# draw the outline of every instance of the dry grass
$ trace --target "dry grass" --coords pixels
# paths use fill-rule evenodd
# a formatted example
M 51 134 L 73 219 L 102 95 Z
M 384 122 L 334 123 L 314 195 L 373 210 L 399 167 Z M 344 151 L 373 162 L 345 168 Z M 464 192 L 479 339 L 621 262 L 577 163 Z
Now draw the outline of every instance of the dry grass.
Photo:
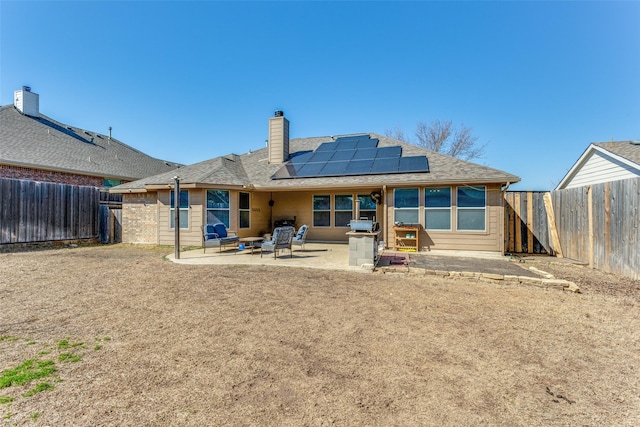
M 586 292 L 579 295 L 532 287 L 479 283 L 472 280 L 253 267 L 181 266 L 162 260 L 163 250 L 121 245 L 0 254 L 0 336 L 14 338 L 0 340 L 0 372 L 12 368 L 30 358 L 55 358 L 62 350 L 83 356 L 76 364 L 57 361 L 56 386 L 27 398 L 22 395 L 36 384 L 0 388 L 0 396 L 15 398 L 11 403 L 0 403 L 0 421 L 8 425 L 176 425 L 381 425 L 629 425 L 640 424 L 640 284 L 608 276 L 612 290 L 618 281 L 625 292 L 590 292 L 592 272 L 576 266 L 549 266 L 560 279 L 564 273 Z M 55 346 L 62 340 L 83 345 L 60 350 Z

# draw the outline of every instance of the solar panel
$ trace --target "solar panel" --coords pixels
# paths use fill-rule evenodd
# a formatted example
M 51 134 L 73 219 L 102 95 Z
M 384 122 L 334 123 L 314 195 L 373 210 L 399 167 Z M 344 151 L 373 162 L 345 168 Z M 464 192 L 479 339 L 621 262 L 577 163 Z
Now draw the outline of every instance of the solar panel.
M 299 164 L 308 162 L 314 154 L 314 152 L 305 152 L 305 153 L 291 157 L 290 162 L 289 160 L 290 163 Z
M 379 150 L 375 148 L 367 148 L 365 149 L 361 149 L 355 150 L 355 153 L 353 157 L 354 160 L 373 159 L 376 157 L 376 152 Z
M 402 148 L 398 146 L 395 146 L 391 147 L 386 147 L 378 148 L 377 151 L 376 158 L 397 158 L 401 156 L 402 152 Z
M 345 170 L 349 162 L 345 161 L 335 161 L 326 163 L 320 172 L 320 176 L 339 176 L 344 175 Z
M 398 172 L 429 172 L 428 164 L 426 156 L 412 156 L 410 157 L 401 157 L 399 165 Z
M 359 139 L 357 143 L 357 148 L 360 149 L 372 148 L 376 148 L 379 140 L 377 139 Z
M 352 175 L 369 174 L 373 163 L 373 158 L 368 160 L 353 160 L 349 162 L 346 168 L 345 173 L 347 175 Z
M 296 154 L 271 177 L 275 179 L 310 178 L 316 177 L 385 174 L 416 172 L 429 172 L 428 159 L 424 156 L 416 156 L 402 157 L 402 146 L 378 147 L 379 139 L 372 139 L 367 135 L 355 135 L 357 136 L 341 137 L 337 138 L 333 141 L 320 144 L 315 151 Z
M 323 143 L 315 150 L 316 152 L 321 151 L 335 151 L 337 146 L 337 143 L 333 142 L 326 142 L 324 143 Z
M 376 158 L 373 163 L 371 170 L 371 173 L 379 174 L 388 173 L 398 173 L 399 158 Z
M 331 161 L 340 161 L 351 160 L 355 154 L 357 150 L 340 150 L 334 152 Z
M 310 162 L 326 162 L 330 160 L 334 153 L 330 151 L 321 151 L 313 154 L 313 156 L 307 161 Z
M 326 163 L 306 163 L 298 170 L 296 170 L 297 176 L 302 177 L 307 177 L 320 176 L 319 173 L 325 164 Z
M 344 140 L 340 139 L 336 141 L 337 143 L 337 150 L 352 150 L 356 148 L 357 146 L 357 140 Z

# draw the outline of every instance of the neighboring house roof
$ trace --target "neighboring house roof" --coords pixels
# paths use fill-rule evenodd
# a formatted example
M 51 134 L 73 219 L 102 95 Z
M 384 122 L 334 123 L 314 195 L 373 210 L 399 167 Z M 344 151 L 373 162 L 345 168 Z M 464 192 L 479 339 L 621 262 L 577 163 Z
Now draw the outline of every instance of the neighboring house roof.
M 416 184 L 446 184 L 515 183 L 521 179 L 517 176 L 498 170 L 435 152 L 383 136 L 370 133 L 371 138 L 378 138 L 378 147 L 401 146 L 403 156 L 424 156 L 428 157 L 429 173 L 403 173 L 372 175 L 338 176 L 289 179 L 272 179 L 273 175 L 282 167 L 282 163 L 268 163 L 268 149 L 266 148 L 240 155 L 231 154 L 183 167 L 178 171 L 149 177 L 112 188 L 113 192 L 133 192 L 164 188 L 173 182 L 173 177 L 179 175 L 182 188 L 194 187 L 235 186 L 253 188 L 257 190 L 269 191 L 309 189 L 318 189 L 330 187 L 367 187 L 387 185 L 399 186 Z M 290 157 L 297 153 L 315 150 L 320 144 L 333 141 L 331 136 L 290 139 Z
M 181 165 L 153 158 L 121 142 L 114 138 L 61 123 L 41 114 L 38 118 L 23 114 L 12 105 L 0 106 L 0 164 L 40 169 L 127 180 L 132 180 L 176 169 Z
M 592 143 L 588 147 L 556 187 L 555 190 L 578 187 L 600 183 L 632 178 L 640 176 L 640 141 L 618 141 L 616 142 L 608 142 Z

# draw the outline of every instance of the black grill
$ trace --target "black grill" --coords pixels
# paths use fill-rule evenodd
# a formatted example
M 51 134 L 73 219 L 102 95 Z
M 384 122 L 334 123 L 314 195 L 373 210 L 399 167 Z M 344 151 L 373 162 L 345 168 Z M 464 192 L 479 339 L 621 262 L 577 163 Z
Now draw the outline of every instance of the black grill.
M 296 220 L 295 217 L 292 219 L 283 219 L 274 221 L 274 228 L 282 227 L 287 226 L 295 227 Z

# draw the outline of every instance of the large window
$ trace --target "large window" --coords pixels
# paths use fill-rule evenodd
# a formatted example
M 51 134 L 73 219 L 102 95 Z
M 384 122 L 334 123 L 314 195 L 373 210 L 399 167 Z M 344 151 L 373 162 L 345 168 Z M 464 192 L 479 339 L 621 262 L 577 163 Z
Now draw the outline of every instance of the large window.
M 250 193 L 240 192 L 239 195 L 239 228 L 250 228 Z
M 458 187 L 457 192 L 457 229 L 463 231 L 484 231 L 486 227 L 486 186 L 470 186 L 468 187 Z
M 335 218 L 334 227 L 348 227 L 350 222 L 353 217 L 353 195 L 336 195 L 335 197 L 334 214 Z
M 316 227 L 330 227 L 331 211 L 331 197 L 328 195 L 313 195 L 313 225 Z
M 376 201 L 372 200 L 371 196 L 367 194 L 368 195 L 358 195 L 357 197 L 360 203 L 360 218 L 356 219 L 366 218 L 373 221 L 376 216 Z
M 180 208 L 180 229 L 189 229 L 189 196 L 187 190 L 181 190 L 180 193 L 179 210 Z M 175 228 L 175 191 L 171 191 L 170 198 L 170 228 L 173 229 Z
M 418 188 L 407 188 L 403 189 L 394 189 L 394 221 L 396 222 L 414 224 L 419 223 L 419 192 Z
M 442 187 L 440 188 L 425 188 L 425 229 L 430 230 L 451 230 L 451 187 Z
M 206 207 L 207 205 L 206 220 L 206 224 L 224 223 L 227 228 L 230 227 L 230 214 L 229 191 L 225 190 L 207 190 L 207 194 Z

